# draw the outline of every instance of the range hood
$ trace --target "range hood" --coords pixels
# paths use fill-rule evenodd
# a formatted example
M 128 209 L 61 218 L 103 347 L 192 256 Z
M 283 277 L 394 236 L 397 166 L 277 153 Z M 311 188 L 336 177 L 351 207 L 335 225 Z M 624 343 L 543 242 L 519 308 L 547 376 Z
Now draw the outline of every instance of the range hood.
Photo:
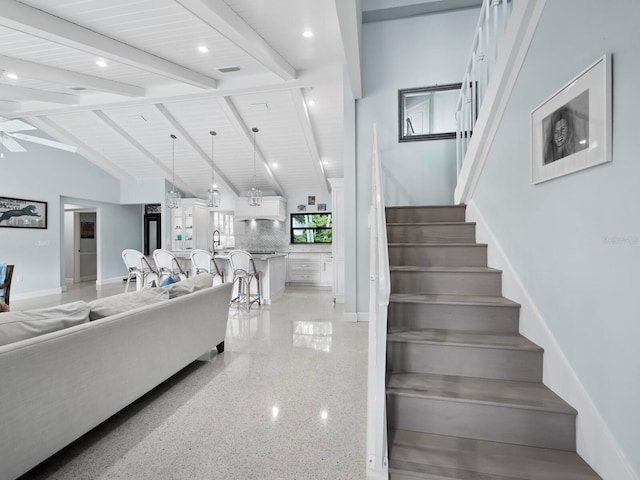
M 278 196 L 263 197 L 261 206 L 250 206 L 246 197 L 237 198 L 235 206 L 235 219 L 240 221 L 253 220 L 271 220 L 286 221 L 286 198 Z

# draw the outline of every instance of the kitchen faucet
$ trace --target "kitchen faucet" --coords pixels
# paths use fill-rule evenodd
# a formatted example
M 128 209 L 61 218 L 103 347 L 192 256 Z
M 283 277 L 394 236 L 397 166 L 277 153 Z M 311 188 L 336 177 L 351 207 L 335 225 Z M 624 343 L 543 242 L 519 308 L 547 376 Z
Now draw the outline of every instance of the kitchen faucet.
M 219 229 L 218 231 L 217 229 L 213 231 L 212 240 L 212 253 L 215 254 L 216 252 L 216 244 L 217 244 L 219 248 L 221 244 L 220 237 L 221 235 Z M 216 233 L 217 235 L 217 241 L 216 238 Z

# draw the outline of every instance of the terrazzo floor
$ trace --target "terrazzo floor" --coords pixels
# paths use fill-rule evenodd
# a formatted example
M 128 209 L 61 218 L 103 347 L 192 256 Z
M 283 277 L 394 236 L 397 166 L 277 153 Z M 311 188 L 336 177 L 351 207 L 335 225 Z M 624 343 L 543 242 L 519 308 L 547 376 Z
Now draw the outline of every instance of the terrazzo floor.
M 149 393 L 25 475 L 20 480 L 67 479 L 132 479 L 136 480 L 195 479 L 351 479 L 365 479 L 365 452 L 367 323 L 344 323 L 341 305 L 333 305 L 330 289 L 288 286 L 284 297 L 269 306 L 253 307 L 251 312 L 231 306 L 224 352 L 209 362 L 195 362 Z M 121 286 L 110 287 L 96 294 L 94 285 L 76 287 L 61 295 L 11 302 L 14 311 L 123 292 Z

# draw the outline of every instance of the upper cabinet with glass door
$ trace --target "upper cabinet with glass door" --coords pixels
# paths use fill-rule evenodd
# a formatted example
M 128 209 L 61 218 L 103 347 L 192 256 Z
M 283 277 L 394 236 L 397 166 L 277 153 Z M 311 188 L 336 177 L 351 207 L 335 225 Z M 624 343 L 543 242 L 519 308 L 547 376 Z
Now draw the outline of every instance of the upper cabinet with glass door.
M 172 216 L 172 251 L 181 251 L 190 250 L 198 248 L 203 249 L 207 249 L 207 229 L 206 202 L 199 199 L 182 199 L 180 207 L 171 210 Z

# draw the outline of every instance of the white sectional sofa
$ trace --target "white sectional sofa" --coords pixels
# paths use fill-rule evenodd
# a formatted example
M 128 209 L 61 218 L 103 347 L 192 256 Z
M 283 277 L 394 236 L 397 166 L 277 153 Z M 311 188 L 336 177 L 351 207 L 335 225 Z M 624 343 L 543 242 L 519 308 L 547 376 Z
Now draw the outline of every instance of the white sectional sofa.
M 204 274 L 176 285 L 169 290 L 174 298 L 168 299 L 163 289 L 151 289 L 160 297 L 155 301 L 143 298 L 141 306 L 128 309 L 129 304 L 135 305 L 135 295 L 150 296 L 144 290 L 99 300 L 90 306 L 92 316 L 109 316 L 0 346 L 0 480 L 15 479 L 99 424 L 195 360 L 208 358 L 214 347 L 223 352 L 232 283 L 210 286 L 193 291 L 193 285 L 203 282 Z M 111 307 L 122 308 L 123 302 L 127 311 L 110 315 Z M 0 317 L 0 330 L 3 323 L 3 315 L 14 315 L 4 312 Z

